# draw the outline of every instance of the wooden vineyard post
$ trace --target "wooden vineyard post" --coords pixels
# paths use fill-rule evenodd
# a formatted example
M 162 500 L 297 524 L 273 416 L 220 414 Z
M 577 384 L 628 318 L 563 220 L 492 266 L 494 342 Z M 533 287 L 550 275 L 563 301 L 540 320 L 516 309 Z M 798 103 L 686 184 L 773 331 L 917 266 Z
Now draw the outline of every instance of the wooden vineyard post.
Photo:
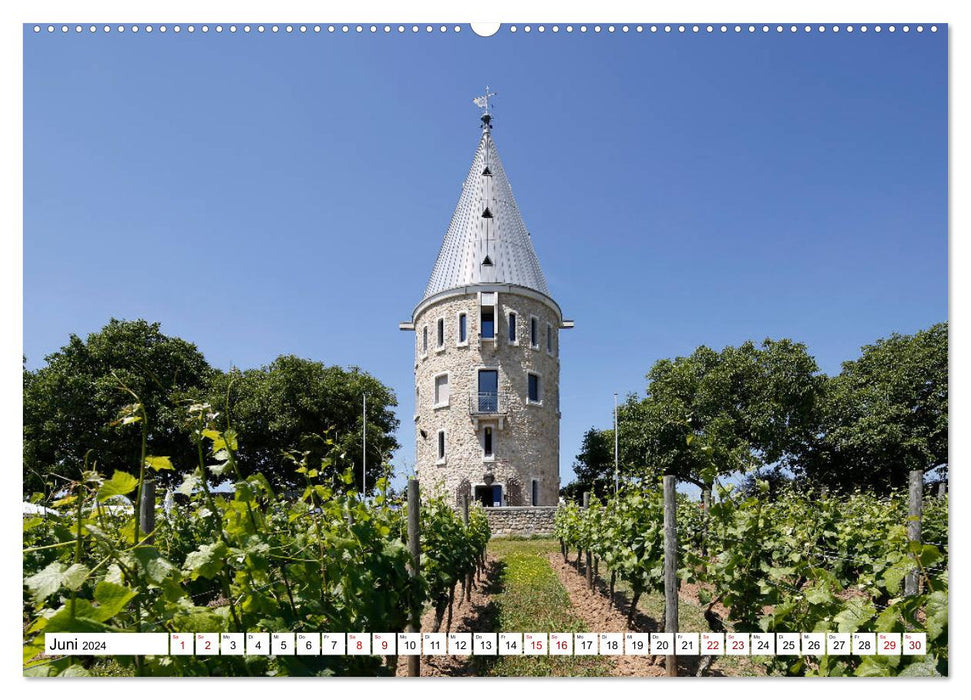
M 910 472 L 909 505 L 907 529 L 908 539 L 912 542 L 921 542 L 921 526 L 923 491 L 923 478 L 924 474 L 922 470 L 915 470 Z M 918 569 L 914 568 L 907 575 L 905 579 L 905 596 L 916 596 L 919 592 L 919 584 Z
M 702 488 L 701 497 L 703 515 L 702 532 L 702 537 L 701 550 L 702 556 L 707 556 L 707 551 L 708 533 L 710 514 L 712 492 L 710 484 Z
M 463 507 L 463 523 L 467 529 L 469 522 L 469 512 L 470 502 L 469 493 L 464 494 L 462 499 Z M 466 601 L 471 601 L 471 597 L 472 577 L 471 573 L 466 573 L 464 581 L 463 588 L 465 595 L 464 597 Z
M 411 557 L 411 562 L 409 566 L 409 573 L 412 578 L 416 578 L 419 574 L 420 556 L 419 490 L 419 482 L 413 478 L 408 480 L 407 501 L 407 524 L 408 546 Z M 408 658 L 408 676 L 420 676 L 420 656 L 411 654 Z M 421 609 L 412 610 L 412 618 L 407 627 L 407 631 L 413 633 L 420 631 L 420 619 Z
M 140 528 L 143 534 L 152 533 L 155 529 L 155 481 L 152 479 L 145 479 L 143 483 L 142 494 L 142 498 L 139 505 L 140 511 Z M 149 536 L 144 539 L 145 543 L 150 544 L 154 541 L 154 536 Z
M 664 572 L 665 618 L 664 633 L 678 633 L 678 600 L 677 555 L 676 500 L 675 477 L 671 475 L 663 476 L 664 516 Z M 666 666 L 667 676 L 677 676 L 677 658 L 675 654 L 666 655 Z
M 585 557 L 584 561 L 586 569 L 585 574 L 588 588 L 592 588 L 591 554 L 588 548 L 585 552 Z M 583 493 L 583 508 L 585 509 L 589 508 L 591 493 L 587 491 Z M 578 552 L 578 559 L 577 563 L 579 568 L 580 557 Z

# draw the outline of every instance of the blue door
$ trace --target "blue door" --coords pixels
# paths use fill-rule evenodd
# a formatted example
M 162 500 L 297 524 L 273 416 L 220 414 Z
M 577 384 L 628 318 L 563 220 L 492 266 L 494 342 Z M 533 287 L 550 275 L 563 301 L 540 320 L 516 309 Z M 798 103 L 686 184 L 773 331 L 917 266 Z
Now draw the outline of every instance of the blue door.
M 502 506 L 502 485 L 493 485 L 492 488 L 493 506 L 498 507 Z

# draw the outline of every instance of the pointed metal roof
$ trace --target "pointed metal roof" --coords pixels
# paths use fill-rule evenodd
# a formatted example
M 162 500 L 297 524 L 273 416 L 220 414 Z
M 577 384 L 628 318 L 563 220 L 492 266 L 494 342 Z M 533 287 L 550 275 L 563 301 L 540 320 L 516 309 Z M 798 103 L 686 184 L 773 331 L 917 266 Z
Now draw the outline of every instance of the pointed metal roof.
M 506 284 L 522 286 L 550 297 L 547 285 L 527 230 L 516 203 L 491 134 L 491 116 L 487 110 L 482 116 L 482 136 L 422 300 L 451 289 L 480 284 Z

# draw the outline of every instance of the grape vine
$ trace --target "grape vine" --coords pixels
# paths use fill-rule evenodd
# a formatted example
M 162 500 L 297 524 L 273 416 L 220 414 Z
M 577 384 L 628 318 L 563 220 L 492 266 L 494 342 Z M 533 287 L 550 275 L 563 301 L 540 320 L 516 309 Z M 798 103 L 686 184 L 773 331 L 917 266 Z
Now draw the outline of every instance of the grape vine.
M 143 454 L 138 474 L 116 471 L 109 477 L 90 465 L 49 504 L 61 514 L 24 518 L 24 675 L 86 675 L 95 661 L 71 656 L 49 658 L 42 654 L 45 632 L 105 632 L 402 631 L 429 601 L 437 610 L 450 606 L 456 585 L 481 569 L 489 533 L 488 522 L 478 507 L 471 508 L 468 525 L 439 497 L 424 497 L 421 508 L 422 557 L 419 577 L 408 575 L 411 557 L 406 544 L 406 504 L 390 495 L 387 482 L 382 479 L 369 499 L 347 488 L 354 480 L 348 471 L 337 484 L 322 479 L 327 464 L 308 465 L 306 453 L 288 455 L 306 487 L 298 494 L 276 494 L 262 475 L 241 476 L 233 460 L 239 437 L 230 426 L 216 427 L 217 417 L 206 404 L 190 408 L 199 462 L 177 491 L 181 502 L 160 510 L 154 530 L 145 532 L 133 504 L 151 470 L 172 468 L 168 458 Z M 137 675 L 357 675 L 393 674 L 392 660 L 351 656 L 164 656 L 156 657 L 117 657 L 117 662 Z M 138 425 L 147 436 L 147 416 L 137 402 L 122 415 L 121 423 Z M 215 492 L 209 484 L 212 477 L 233 479 L 232 491 Z
M 699 584 L 697 594 L 710 630 L 689 631 L 844 632 L 926 632 L 929 653 L 922 657 L 880 656 L 764 657 L 769 670 L 790 675 L 947 675 L 947 627 L 948 574 L 947 557 L 947 498 L 928 499 L 923 518 L 923 542 L 910 542 L 906 534 L 907 502 L 901 494 L 879 497 L 862 492 L 845 496 L 787 491 L 770 499 L 767 485 L 760 482 L 755 494 L 742 495 L 729 486 L 716 485 L 716 498 L 707 513 L 698 504 L 679 495 L 678 513 L 680 580 Z M 629 583 L 632 597 L 629 625 L 641 593 L 663 589 L 663 504 L 660 489 L 630 485 L 604 503 L 595 500 L 587 510 L 570 504 L 559 509 L 554 527 L 565 558 L 572 550 L 591 551 L 609 570 L 611 598 L 616 576 Z M 917 569 L 920 586 L 918 595 L 904 596 L 903 581 L 908 572 Z M 727 610 L 725 620 L 715 610 Z

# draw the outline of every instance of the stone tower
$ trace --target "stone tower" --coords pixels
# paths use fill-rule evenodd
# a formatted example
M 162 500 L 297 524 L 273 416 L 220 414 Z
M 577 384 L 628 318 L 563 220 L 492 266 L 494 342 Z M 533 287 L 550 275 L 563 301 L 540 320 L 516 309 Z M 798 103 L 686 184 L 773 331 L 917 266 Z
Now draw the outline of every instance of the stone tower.
M 481 138 L 423 297 L 413 311 L 411 321 L 399 325 L 402 330 L 415 330 L 416 446 L 416 473 L 424 488 L 441 488 L 456 506 L 466 493 L 486 506 L 555 506 L 559 493 L 559 329 L 571 328 L 550 293 L 493 140 L 488 87 L 485 96 L 475 101 L 482 110 Z

